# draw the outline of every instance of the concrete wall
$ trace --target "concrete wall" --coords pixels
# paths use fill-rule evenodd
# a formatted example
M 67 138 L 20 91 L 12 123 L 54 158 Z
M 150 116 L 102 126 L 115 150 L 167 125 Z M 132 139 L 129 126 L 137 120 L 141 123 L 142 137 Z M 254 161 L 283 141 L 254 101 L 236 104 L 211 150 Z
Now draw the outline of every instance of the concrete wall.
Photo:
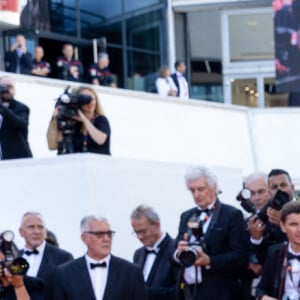
M 300 160 L 297 150 L 299 143 L 297 137 L 300 130 L 299 118 L 300 114 L 300 109 L 296 108 L 250 109 L 246 107 L 218 104 L 195 100 L 181 101 L 176 98 L 163 98 L 153 94 L 101 87 L 95 87 L 98 92 L 103 106 L 112 128 L 111 151 L 114 157 L 121 158 L 189 164 L 200 163 L 211 165 L 241 169 L 244 176 L 256 170 L 267 171 L 275 167 L 280 167 L 288 169 L 294 179 L 300 178 Z M 46 132 L 56 99 L 62 93 L 68 82 L 57 80 L 14 75 L 16 82 L 16 98 L 26 103 L 31 109 L 29 137 L 34 156 L 36 158 L 55 157 L 57 152 L 48 150 L 46 140 Z

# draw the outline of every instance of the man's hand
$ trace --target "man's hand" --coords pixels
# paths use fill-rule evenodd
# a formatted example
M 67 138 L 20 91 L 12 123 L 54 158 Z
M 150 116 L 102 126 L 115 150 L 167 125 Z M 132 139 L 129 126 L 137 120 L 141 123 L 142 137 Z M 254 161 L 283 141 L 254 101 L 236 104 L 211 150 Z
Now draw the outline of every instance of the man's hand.
M 253 271 L 257 276 L 261 275 L 262 269 L 263 266 L 261 264 L 253 263 L 249 263 L 248 265 L 248 269 Z
M 197 266 L 203 267 L 204 266 L 209 266 L 210 264 L 210 257 L 203 251 L 201 247 L 197 248 L 196 247 L 197 254 L 198 252 L 198 257 L 195 262 L 194 265 Z
M 260 240 L 263 236 L 264 231 L 266 227 L 266 225 L 260 220 L 255 216 L 253 216 L 249 219 L 248 224 L 248 230 L 251 236 L 254 240 Z
M 274 209 L 270 207 L 268 207 L 267 211 L 267 215 L 268 217 L 270 222 L 279 226 L 280 224 L 280 211 Z
M 6 269 L 8 268 L 4 268 L 4 274 L 9 284 L 13 286 L 14 288 L 18 288 L 24 286 L 23 277 L 22 275 L 13 275 Z

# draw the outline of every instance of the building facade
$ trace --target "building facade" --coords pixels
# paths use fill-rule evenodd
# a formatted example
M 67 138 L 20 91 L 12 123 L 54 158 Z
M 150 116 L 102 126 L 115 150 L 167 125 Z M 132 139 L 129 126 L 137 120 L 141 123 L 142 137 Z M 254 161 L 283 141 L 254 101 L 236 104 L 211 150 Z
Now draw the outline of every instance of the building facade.
M 50 21 L 48 25 L 26 22 L 20 27 L 2 31 L 3 43 L 2 55 L 9 48 L 17 32 L 24 32 L 32 52 L 35 44 L 41 44 L 45 49 L 45 57 L 52 65 L 61 53 L 62 43 L 71 42 L 76 46 L 75 55 L 84 63 L 86 73 L 89 65 L 94 62 L 95 52 L 106 49 L 110 56 L 110 68 L 115 76 L 118 87 L 151 92 L 155 92 L 154 82 L 158 68 L 162 65 L 168 65 L 174 70 L 174 62 L 178 59 L 185 60 L 187 67 L 187 77 L 190 84 L 191 98 L 217 102 L 255 107 L 286 106 L 288 95 L 276 93 L 275 82 L 273 17 L 272 12 L 272 0 L 153 0 L 105 0 L 99 1 L 80 0 L 42 0 L 48 9 L 41 12 L 41 19 Z M 30 20 L 27 15 L 23 13 L 23 20 Z M 27 1 L 27 4 L 35 1 Z

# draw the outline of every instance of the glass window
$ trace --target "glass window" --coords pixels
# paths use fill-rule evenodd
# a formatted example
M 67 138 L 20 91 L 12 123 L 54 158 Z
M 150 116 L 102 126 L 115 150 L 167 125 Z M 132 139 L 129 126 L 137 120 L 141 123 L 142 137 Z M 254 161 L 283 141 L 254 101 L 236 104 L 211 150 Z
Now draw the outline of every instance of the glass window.
M 98 1 L 92 0 L 80 0 L 79 3 L 81 14 L 85 19 L 90 18 L 91 18 L 89 21 L 94 23 L 98 18 L 98 21 L 102 19 L 106 21 L 113 17 L 115 17 L 121 15 L 122 11 L 122 0 L 102 0 Z M 74 2 L 74 0 L 70 0 L 68 1 Z
M 81 23 L 82 33 L 82 37 L 91 39 L 96 38 L 105 37 L 107 42 L 107 43 L 111 43 L 122 44 L 122 26 L 121 22 L 117 22 L 109 25 L 101 24 L 97 24 L 99 25 L 93 24 Z
M 230 59 L 232 62 L 239 61 L 268 60 L 274 60 L 274 44 L 273 21 L 271 13 L 254 13 L 250 14 L 229 15 L 229 32 L 230 54 Z
M 75 36 L 77 35 L 76 16 L 76 5 L 75 1 L 69 0 L 65 1 L 61 0 L 52 0 L 50 3 L 50 13 L 51 31 L 54 32 L 62 33 Z
M 232 79 L 231 81 L 232 93 L 232 104 L 241 105 L 251 107 L 257 107 L 258 103 L 257 99 L 258 97 L 257 86 L 256 79 L 254 78 L 252 79 Z
M 156 4 L 161 2 L 161 0 L 124 0 L 125 8 L 125 12 L 127 12 L 139 9 L 145 7 L 149 6 L 150 5 Z
M 137 51 L 128 51 L 128 78 L 144 78 L 144 85 L 145 91 L 152 92 L 156 92 L 155 84 L 155 80 L 157 77 L 157 71 L 160 66 L 160 56 L 157 54 L 150 54 Z
M 275 78 L 264 78 L 264 84 L 265 102 L 265 106 L 268 107 L 278 107 L 287 106 L 288 104 L 289 93 L 277 93 L 276 90 Z
M 162 32 L 161 27 L 162 14 L 161 11 L 155 11 L 129 19 L 126 23 L 127 37 L 127 45 L 133 47 L 146 49 L 150 50 L 159 51 L 160 49 L 160 32 Z

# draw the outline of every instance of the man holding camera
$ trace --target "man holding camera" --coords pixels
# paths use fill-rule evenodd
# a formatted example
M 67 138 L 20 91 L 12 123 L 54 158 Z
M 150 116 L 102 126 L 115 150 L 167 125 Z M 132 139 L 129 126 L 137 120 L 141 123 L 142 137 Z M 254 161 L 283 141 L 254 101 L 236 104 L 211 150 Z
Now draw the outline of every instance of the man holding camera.
M 175 255 L 175 259 L 182 264 L 182 269 L 183 273 L 181 286 L 184 299 L 240 300 L 240 292 L 239 273 L 241 269 L 245 267 L 248 257 L 248 245 L 245 224 L 241 211 L 220 201 L 217 197 L 219 191 L 216 177 L 209 169 L 199 166 L 195 166 L 188 171 L 185 176 L 186 184 L 192 195 L 196 204 L 196 207 L 182 213 L 180 220 L 179 231 L 177 238 L 178 246 Z M 190 258 L 194 256 L 194 260 Z
M 152 207 L 145 205 L 140 205 L 131 213 L 131 224 L 136 235 L 143 245 L 143 246 L 135 251 L 133 261 L 136 264 L 143 270 L 144 279 L 147 286 L 148 296 L 148 300 L 174 300 L 176 293 L 176 284 L 178 269 L 172 258 L 175 246 L 175 240 L 170 237 L 169 234 L 162 232 L 160 225 L 160 219 L 156 211 Z
M 0 119 L 2 119 L 2 124 L 0 130 L 0 142 L 2 150 L 2 160 L 7 159 L 24 158 L 33 157 L 28 143 L 28 132 L 29 114 L 30 110 L 26 105 L 14 99 L 15 92 L 13 79 L 7 76 L 0 77 Z
M 11 72 L 15 73 L 28 75 L 31 74 L 32 64 L 32 55 L 27 50 L 25 37 L 20 34 L 16 36 L 15 42 L 11 47 L 10 51 L 8 51 L 5 55 L 5 69 L 7 72 Z
M 275 208 L 268 204 L 266 208 L 266 215 L 267 219 L 265 220 L 256 216 L 250 217 L 248 224 L 248 229 L 250 233 L 251 237 L 250 241 L 258 259 L 261 264 L 263 264 L 269 247 L 270 245 L 279 243 L 287 240 L 287 238 L 280 228 L 280 208 L 275 209 Z M 284 170 L 280 169 L 272 169 L 268 175 L 268 187 L 270 198 L 269 204 L 280 195 L 285 195 L 286 201 L 290 201 L 294 200 L 294 186 L 292 182 L 291 178 L 288 172 Z

